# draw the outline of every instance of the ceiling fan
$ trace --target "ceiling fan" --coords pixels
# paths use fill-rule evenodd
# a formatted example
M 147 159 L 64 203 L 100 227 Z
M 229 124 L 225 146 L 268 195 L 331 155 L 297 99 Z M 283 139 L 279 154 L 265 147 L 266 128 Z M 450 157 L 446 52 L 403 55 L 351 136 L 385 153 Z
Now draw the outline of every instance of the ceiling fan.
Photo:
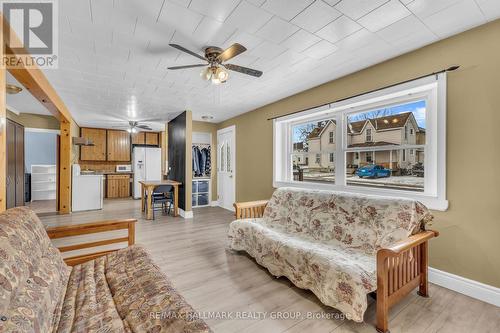
M 137 121 L 128 121 L 128 126 L 112 126 L 115 128 L 124 128 L 126 127 L 127 132 L 132 133 L 136 133 L 140 130 L 152 131 L 151 130 L 153 129 L 149 126 L 144 124 L 141 124 Z
M 168 44 L 172 47 L 209 63 L 207 64 L 198 64 L 172 67 L 168 67 L 169 70 L 175 70 L 199 67 L 206 67 L 200 74 L 203 79 L 208 81 L 209 79 L 214 84 L 225 83 L 229 76 L 228 70 L 234 71 L 259 78 L 264 72 L 257 70 L 237 65 L 225 63 L 229 60 L 246 51 L 246 48 L 240 44 L 235 43 L 225 50 L 218 47 L 211 46 L 204 48 L 205 56 L 202 56 L 177 44 Z

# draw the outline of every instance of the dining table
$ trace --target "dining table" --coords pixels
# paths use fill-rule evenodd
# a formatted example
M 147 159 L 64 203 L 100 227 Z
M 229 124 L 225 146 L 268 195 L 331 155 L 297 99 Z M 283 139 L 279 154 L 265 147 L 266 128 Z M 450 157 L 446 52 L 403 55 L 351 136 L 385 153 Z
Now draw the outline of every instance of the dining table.
M 160 180 L 158 181 L 138 181 L 141 185 L 141 211 L 146 211 L 146 219 L 151 220 L 153 219 L 152 196 L 155 188 L 159 186 L 165 185 L 169 185 L 173 187 L 174 191 L 174 217 L 178 216 L 178 199 L 179 187 L 183 183 L 173 180 Z M 147 199 L 145 203 L 144 198 L 145 194 Z

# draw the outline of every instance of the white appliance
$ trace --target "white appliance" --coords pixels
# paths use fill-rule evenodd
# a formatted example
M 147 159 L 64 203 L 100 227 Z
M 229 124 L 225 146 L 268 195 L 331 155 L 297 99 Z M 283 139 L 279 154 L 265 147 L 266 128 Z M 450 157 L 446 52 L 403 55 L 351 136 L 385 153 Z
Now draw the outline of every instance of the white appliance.
M 104 190 L 103 183 L 103 175 L 87 174 L 81 174 L 80 164 L 72 164 L 72 212 L 80 211 L 95 210 L 102 209 L 103 205 Z
M 132 165 L 128 164 L 129 165 L 116 165 L 116 172 L 131 172 L 132 170 Z
M 134 198 L 137 199 L 141 197 L 141 186 L 138 181 L 160 181 L 162 177 L 161 174 L 161 148 L 139 147 L 134 147 L 133 152 L 133 163 L 134 181 L 133 188 Z

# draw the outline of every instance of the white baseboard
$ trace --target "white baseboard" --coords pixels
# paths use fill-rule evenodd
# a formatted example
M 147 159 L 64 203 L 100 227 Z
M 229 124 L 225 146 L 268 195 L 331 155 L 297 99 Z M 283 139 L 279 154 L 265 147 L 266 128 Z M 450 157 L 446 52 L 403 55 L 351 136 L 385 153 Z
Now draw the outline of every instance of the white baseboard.
M 184 210 L 179 208 L 179 215 L 184 218 L 186 219 L 190 219 L 193 218 L 193 212 L 191 211 L 184 211 Z
M 500 288 L 492 286 L 476 281 L 429 267 L 428 277 L 430 282 L 432 283 L 471 297 L 485 302 L 500 307 Z

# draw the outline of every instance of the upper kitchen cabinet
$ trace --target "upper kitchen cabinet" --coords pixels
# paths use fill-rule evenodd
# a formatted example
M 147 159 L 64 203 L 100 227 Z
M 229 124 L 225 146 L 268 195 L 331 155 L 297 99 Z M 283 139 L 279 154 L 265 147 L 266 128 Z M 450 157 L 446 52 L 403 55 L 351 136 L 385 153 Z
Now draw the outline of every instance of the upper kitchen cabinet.
M 106 161 L 106 129 L 86 128 L 81 128 L 81 135 L 83 138 L 91 140 L 94 144 L 94 146 L 81 146 L 80 151 L 80 160 L 87 161 Z
M 145 132 L 138 132 L 132 134 L 132 144 L 135 145 L 141 145 L 145 144 Z
M 127 131 L 113 130 L 107 130 L 107 161 L 130 161 L 130 136 Z
M 146 132 L 145 135 L 145 140 L 147 145 L 153 145 L 158 146 L 159 144 L 159 137 L 158 139 L 159 134 L 156 132 Z

